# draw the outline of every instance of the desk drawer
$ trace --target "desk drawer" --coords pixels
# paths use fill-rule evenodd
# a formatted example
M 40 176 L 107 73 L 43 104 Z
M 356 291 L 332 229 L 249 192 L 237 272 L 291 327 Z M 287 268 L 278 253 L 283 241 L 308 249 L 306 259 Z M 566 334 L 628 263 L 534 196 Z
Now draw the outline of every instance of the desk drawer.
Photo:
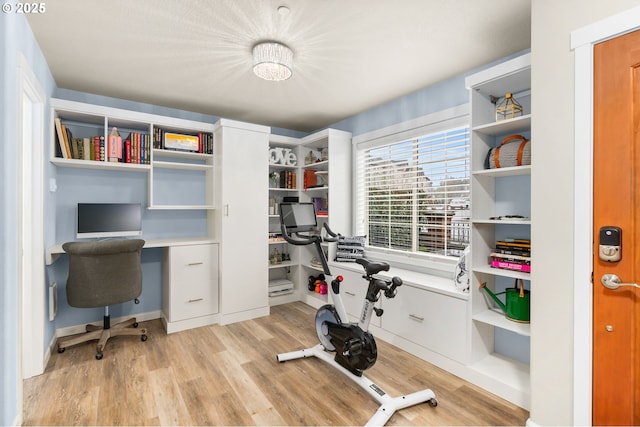
M 165 249 L 163 257 L 163 310 L 169 322 L 174 322 L 217 313 L 218 309 L 218 247 L 215 243 L 206 245 L 180 246 Z
M 171 300 L 171 306 L 169 320 L 173 322 L 216 313 L 218 308 L 218 301 L 217 288 L 213 280 L 197 281 L 192 281 L 185 279 L 172 284 L 172 287 L 177 288 L 173 294 Z
M 169 248 L 170 254 L 170 265 L 172 277 L 171 279 L 200 280 L 212 279 L 213 277 L 217 277 L 217 269 L 214 268 L 214 252 L 212 248 L 217 247 L 217 245 L 195 245 L 193 246 L 181 246 Z

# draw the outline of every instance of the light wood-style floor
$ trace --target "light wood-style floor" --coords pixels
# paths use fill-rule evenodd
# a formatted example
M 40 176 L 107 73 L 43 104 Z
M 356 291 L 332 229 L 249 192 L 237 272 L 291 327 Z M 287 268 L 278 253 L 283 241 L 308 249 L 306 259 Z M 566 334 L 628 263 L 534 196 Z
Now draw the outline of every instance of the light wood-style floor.
M 43 375 L 26 380 L 24 384 L 24 425 L 363 425 L 376 411 L 378 404 L 364 391 L 335 369 L 315 358 L 301 359 L 278 364 L 275 354 L 313 346 L 317 343 L 314 322 L 315 310 L 301 302 L 272 307 L 270 316 L 225 326 L 216 325 L 166 335 L 159 320 L 141 323 L 149 329 L 147 342 L 131 337 L 118 337 L 108 341 L 102 361 L 95 360 L 95 341 L 68 348 L 63 354 L 54 353 Z M 524 425 L 529 413 L 428 363 L 378 339 L 378 362 L 364 374 L 393 397 L 428 388 L 436 393 L 438 404 L 436 408 L 423 404 L 401 410 L 389 420 L 388 425 Z

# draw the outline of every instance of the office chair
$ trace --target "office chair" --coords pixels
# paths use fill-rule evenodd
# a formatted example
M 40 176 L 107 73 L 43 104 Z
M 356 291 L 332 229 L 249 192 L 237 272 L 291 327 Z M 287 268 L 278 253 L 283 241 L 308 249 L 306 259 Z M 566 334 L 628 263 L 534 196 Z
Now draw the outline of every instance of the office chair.
M 134 329 L 128 326 L 139 327 L 135 317 L 114 325 L 110 325 L 109 305 L 118 304 L 135 299 L 136 304 L 142 290 L 141 251 L 145 241 L 138 239 L 83 242 L 66 242 L 62 247 L 69 257 L 69 272 L 66 287 L 67 300 L 70 306 L 81 308 L 104 307 L 103 327 L 87 324 L 85 334 L 58 340 L 58 352 L 62 353 L 69 346 L 97 339 L 96 359 L 102 359 L 104 348 L 108 339 L 115 336 L 128 335 L 141 336 L 142 341 L 147 341 L 146 328 Z

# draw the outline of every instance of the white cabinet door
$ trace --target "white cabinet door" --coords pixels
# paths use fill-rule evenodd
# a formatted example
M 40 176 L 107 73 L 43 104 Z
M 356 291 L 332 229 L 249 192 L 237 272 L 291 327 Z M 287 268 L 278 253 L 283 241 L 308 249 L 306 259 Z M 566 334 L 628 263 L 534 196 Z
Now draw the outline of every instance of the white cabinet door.
M 221 237 L 220 292 L 221 323 L 228 323 L 268 314 L 268 249 L 264 242 L 268 235 L 268 133 L 234 126 L 223 126 L 217 132 L 218 138 L 220 182 L 220 196 L 218 210 L 219 220 L 217 233 Z

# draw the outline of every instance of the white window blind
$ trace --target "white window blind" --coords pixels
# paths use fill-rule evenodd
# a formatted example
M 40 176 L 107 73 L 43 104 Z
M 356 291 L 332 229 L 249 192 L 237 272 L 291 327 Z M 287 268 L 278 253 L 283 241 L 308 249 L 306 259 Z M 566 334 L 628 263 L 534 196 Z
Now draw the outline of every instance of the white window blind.
M 469 241 L 469 185 L 470 177 L 469 128 L 465 126 L 358 150 L 358 221 L 360 232 L 367 235 L 367 245 L 371 248 L 387 249 L 407 252 L 426 253 L 459 257 Z

